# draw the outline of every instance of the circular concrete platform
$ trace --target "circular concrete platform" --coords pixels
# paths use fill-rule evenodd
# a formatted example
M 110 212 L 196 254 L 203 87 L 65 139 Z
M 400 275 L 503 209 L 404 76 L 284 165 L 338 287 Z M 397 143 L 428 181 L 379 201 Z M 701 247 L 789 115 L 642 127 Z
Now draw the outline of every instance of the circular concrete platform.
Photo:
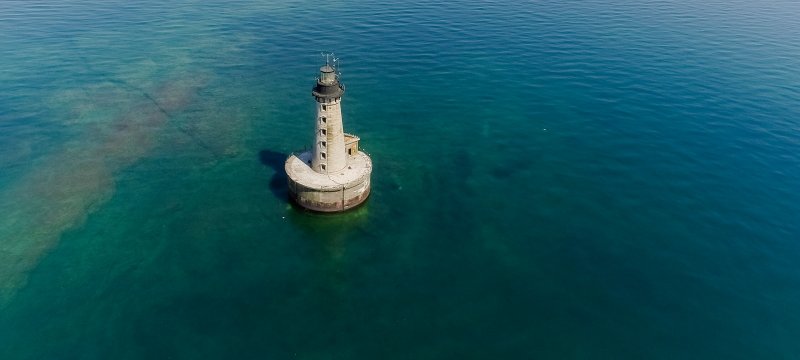
M 323 212 L 336 212 L 348 210 L 364 202 L 370 194 L 370 180 L 372 165 L 370 157 L 361 151 L 352 156 L 348 156 L 347 165 L 344 169 L 327 174 L 322 174 L 314 171 L 310 166 L 312 154 L 308 151 L 300 154 L 290 156 L 285 163 L 285 170 L 288 176 L 289 197 L 301 206 L 311 210 Z

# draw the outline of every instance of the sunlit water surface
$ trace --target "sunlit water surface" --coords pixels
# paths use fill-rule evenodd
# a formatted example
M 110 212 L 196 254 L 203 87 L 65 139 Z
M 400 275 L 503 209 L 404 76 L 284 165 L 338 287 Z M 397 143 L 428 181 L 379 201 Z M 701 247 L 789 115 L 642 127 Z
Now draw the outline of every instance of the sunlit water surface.
M 189 359 L 212 358 L 304 359 L 507 359 L 540 358 L 721 359 L 800 358 L 800 3 L 793 1 L 476 1 L 435 2 L 307 1 L 4 1 L 0 2 L 0 359 Z M 358 134 L 374 161 L 373 194 L 365 206 L 344 215 L 319 216 L 289 206 L 282 169 L 285 155 L 311 143 L 314 109 L 310 90 L 324 50 L 336 50 L 347 91 L 342 106 L 347 131 Z

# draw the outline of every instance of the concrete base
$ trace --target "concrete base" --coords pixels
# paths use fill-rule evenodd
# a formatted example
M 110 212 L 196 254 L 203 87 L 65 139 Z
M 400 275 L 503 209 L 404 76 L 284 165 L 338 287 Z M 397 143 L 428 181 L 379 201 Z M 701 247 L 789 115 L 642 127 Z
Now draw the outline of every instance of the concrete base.
M 312 153 L 308 151 L 297 155 L 292 155 L 285 161 L 285 169 L 288 176 L 289 197 L 300 206 L 311 210 L 323 212 L 340 212 L 356 207 L 367 199 L 370 193 L 370 179 L 372 168 L 371 158 L 360 150 L 356 155 L 348 156 L 347 162 L 348 166 L 341 170 L 330 174 L 322 174 L 314 171 L 310 166 Z

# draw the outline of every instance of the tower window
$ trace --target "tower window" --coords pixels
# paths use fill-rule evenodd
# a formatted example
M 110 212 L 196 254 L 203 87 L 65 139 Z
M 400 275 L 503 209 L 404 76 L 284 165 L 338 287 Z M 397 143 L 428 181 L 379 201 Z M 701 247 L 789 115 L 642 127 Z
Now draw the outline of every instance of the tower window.
M 322 147 L 326 147 L 326 141 L 321 141 L 321 145 Z
M 321 152 L 320 154 L 322 159 L 326 159 L 326 154 L 325 152 Z
M 321 129 L 321 133 L 322 135 L 326 135 L 327 133 L 326 129 Z
M 326 170 L 326 166 L 325 164 L 321 164 L 320 166 L 323 171 Z
M 325 124 L 327 120 L 326 117 L 321 117 L 320 119 L 323 124 Z
M 326 111 L 327 110 L 327 106 L 325 105 L 323 105 L 321 106 L 323 111 Z

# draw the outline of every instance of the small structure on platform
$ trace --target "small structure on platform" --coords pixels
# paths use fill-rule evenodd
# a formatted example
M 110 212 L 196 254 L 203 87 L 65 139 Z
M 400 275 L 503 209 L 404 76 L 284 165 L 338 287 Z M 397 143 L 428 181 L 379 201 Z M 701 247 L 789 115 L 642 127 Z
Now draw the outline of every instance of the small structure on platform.
M 294 202 L 307 209 L 323 212 L 336 212 L 348 210 L 364 202 L 370 194 L 370 181 L 372 166 L 370 157 L 359 149 L 359 137 L 344 132 L 341 110 L 341 101 L 344 90 L 335 68 L 326 63 L 320 70 L 320 75 L 312 92 L 316 102 L 315 135 L 312 149 L 288 157 L 285 163 L 285 169 L 288 179 L 289 196 Z

